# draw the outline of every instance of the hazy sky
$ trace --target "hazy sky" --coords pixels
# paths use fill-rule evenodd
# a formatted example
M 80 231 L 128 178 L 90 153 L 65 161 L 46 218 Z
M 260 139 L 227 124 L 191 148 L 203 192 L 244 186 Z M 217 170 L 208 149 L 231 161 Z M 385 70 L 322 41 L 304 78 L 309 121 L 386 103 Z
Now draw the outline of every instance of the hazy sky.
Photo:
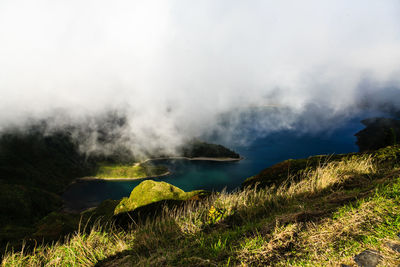
M 263 132 L 282 127 L 291 127 L 295 121 L 305 117 L 310 107 L 319 110 L 322 106 L 327 112 L 326 117 L 344 116 L 353 111 L 360 99 L 379 98 L 398 106 L 400 99 L 391 97 L 400 87 L 400 0 L 334 0 L 275 1 L 211 0 L 193 1 L 183 0 L 107 1 L 103 0 L 83 1 L 35 0 L 0 0 L 0 128 L 12 123 L 24 123 L 27 118 L 39 118 L 64 113 L 72 120 L 80 120 L 108 109 L 120 109 L 128 114 L 130 124 L 127 133 L 135 136 L 137 142 L 149 143 L 149 135 L 170 144 L 180 143 L 181 136 L 197 136 L 217 126 L 221 114 L 269 105 L 278 105 L 288 109 L 285 116 L 267 118 L 263 115 L 257 126 Z

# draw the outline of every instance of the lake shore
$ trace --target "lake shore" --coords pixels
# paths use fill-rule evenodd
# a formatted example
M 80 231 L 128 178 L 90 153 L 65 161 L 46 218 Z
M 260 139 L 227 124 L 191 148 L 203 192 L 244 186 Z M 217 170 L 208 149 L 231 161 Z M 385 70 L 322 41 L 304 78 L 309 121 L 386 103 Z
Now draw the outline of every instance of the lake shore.
M 154 178 L 166 176 L 171 174 L 170 170 L 166 172 L 159 175 L 154 175 L 139 177 L 132 178 L 116 177 L 105 178 L 101 177 L 84 177 L 78 178 L 75 180 L 80 181 L 91 181 L 95 180 L 114 181 L 130 181 L 137 180 Z
M 225 162 L 232 162 L 239 161 L 245 158 L 242 157 L 238 158 L 223 158 L 201 157 L 197 157 L 193 158 L 185 157 L 161 157 L 159 158 L 155 158 L 147 159 L 141 162 L 135 163 L 135 165 L 145 164 L 146 163 L 151 161 L 164 160 L 179 160 L 200 161 L 204 161 Z M 132 181 L 137 180 L 154 178 L 166 176 L 170 175 L 172 173 L 169 171 L 166 172 L 159 175 L 154 175 L 138 177 L 131 178 L 117 177 L 107 177 L 109 178 L 98 177 L 92 176 L 94 177 L 86 177 L 76 178 L 72 183 L 72 184 L 78 181 L 93 181 L 97 180 L 110 181 Z
M 178 157 L 163 157 L 147 159 L 139 163 L 136 164 L 138 164 L 147 163 L 145 162 L 160 160 L 180 160 L 199 161 L 207 161 L 226 162 L 232 162 L 239 161 L 244 159 L 243 157 L 235 158 L 222 158 L 204 157 L 195 157 L 191 158 L 187 157 L 182 157 L 176 156 Z

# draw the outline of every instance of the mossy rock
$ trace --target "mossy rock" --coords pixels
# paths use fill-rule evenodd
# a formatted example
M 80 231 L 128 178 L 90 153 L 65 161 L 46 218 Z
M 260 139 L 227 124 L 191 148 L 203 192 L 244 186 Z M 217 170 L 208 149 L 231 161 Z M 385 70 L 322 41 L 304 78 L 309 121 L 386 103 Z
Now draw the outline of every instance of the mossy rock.
M 130 212 L 140 207 L 159 202 L 172 200 L 173 201 L 185 201 L 205 193 L 205 190 L 198 190 L 189 192 L 185 192 L 179 188 L 165 182 L 157 182 L 150 180 L 145 180 L 133 189 L 131 193 L 129 198 L 123 198 L 114 210 L 114 214 L 117 215 L 126 212 Z

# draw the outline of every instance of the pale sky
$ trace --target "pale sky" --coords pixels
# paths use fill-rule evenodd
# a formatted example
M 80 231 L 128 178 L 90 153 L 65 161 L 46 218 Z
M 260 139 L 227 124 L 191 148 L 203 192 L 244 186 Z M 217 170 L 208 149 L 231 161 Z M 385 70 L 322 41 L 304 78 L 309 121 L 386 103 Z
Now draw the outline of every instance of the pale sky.
M 178 144 L 181 136 L 195 136 L 216 127 L 221 114 L 253 107 L 277 105 L 290 109 L 293 115 L 274 120 L 274 127 L 290 127 L 312 105 L 328 110 L 326 117 L 351 113 L 360 100 L 373 95 L 385 95 L 386 88 L 395 93 L 400 89 L 400 1 L 393 0 L 327 0 L 281 1 L 205 0 L 201 1 L 175 0 L 116 1 L 0 0 L 0 128 L 13 123 L 24 123 L 26 119 L 46 117 L 60 113 L 67 114 L 74 121 L 111 109 L 120 109 L 127 113 L 131 124 L 130 133 L 143 142 L 148 142 L 146 135 L 150 130 L 165 141 Z M 260 131 L 268 132 L 272 126 L 270 120 L 259 122 Z M 400 104 L 398 98 L 382 97 L 394 105 Z

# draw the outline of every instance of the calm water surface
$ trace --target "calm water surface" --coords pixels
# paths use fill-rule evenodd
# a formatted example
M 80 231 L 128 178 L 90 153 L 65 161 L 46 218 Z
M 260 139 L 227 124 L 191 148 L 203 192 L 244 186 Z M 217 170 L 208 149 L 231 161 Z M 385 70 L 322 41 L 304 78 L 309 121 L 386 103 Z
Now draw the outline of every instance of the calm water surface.
M 330 132 L 321 132 L 316 135 L 297 135 L 296 132 L 286 131 L 279 132 L 257 140 L 248 146 L 227 146 L 233 149 L 246 159 L 238 162 L 220 162 L 176 160 L 160 160 L 155 163 L 169 166 L 172 175 L 153 180 L 165 181 L 187 191 L 199 189 L 213 190 L 218 191 L 223 189 L 232 190 L 238 187 L 246 178 L 256 174 L 263 169 L 281 161 L 291 158 L 304 158 L 312 155 L 354 152 L 358 151 L 354 134 L 363 128 L 359 118 L 354 118 L 342 127 Z M 128 196 L 134 187 L 139 184 L 142 180 L 134 181 L 81 181 L 70 186 L 63 196 L 67 209 L 80 210 L 95 206 L 105 199 L 118 199 Z

